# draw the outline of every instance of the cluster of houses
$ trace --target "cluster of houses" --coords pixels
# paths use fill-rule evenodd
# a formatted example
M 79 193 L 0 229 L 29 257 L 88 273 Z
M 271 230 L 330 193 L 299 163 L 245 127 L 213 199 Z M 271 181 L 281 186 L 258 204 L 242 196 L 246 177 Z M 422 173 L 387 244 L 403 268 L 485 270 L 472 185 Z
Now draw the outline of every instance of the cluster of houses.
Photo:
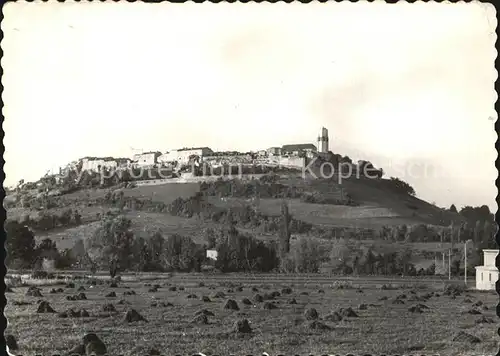
M 289 160 L 295 158 L 304 158 L 301 160 L 294 160 L 294 165 L 304 165 L 306 157 L 310 159 L 319 154 L 328 152 L 328 129 L 322 128 L 321 132 L 317 139 L 320 150 L 312 143 L 294 144 L 289 144 L 278 147 L 273 147 L 255 152 L 242 153 L 234 152 L 215 152 L 208 147 L 196 147 L 175 149 L 164 153 L 157 151 L 146 152 L 135 154 L 132 159 L 128 158 L 98 157 L 85 157 L 80 160 L 81 166 L 83 170 L 98 171 L 103 168 L 108 169 L 122 169 L 134 167 L 148 168 L 161 167 L 181 166 L 190 163 L 193 157 L 197 157 L 200 161 L 224 162 L 231 161 L 239 162 L 246 161 L 258 161 L 262 162 L 268 159 L 270 163 L 276 162 L 283 157 Z

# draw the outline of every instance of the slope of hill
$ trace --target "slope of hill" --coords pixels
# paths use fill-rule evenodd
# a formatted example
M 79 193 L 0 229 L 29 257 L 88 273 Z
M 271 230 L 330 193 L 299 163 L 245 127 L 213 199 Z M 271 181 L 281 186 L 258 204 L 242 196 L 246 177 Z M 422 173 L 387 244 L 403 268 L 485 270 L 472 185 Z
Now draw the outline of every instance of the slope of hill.
M 378 180 L 361 177 L 340 178 L 336 175 L 330 179 L 303 179 L 295 177 L 283 181 L 283 183 L 306 187 L 308 189 L 320 191 L 329 194 L 335 191 L 342 191 L 360 205 L 355 207 L 324 205 L 313 210 L 320 211 L 314 215 L 323 217 L 325 223 L 330 216 L 334 224 L 338 223 L 335 219 L 346 219 L 353 218 L 361 225 L 371 220 L 370 224 L 379 225 L 416 224 L 421 223 L 440 226 L 449 226 L 451 222 L 458 224 L 465 222 L 465 218 L 458 214 L 442 209 L 413 196 L 388 189 L 384 179 Z M 310 209 L 313 204 L 304 203 L 304 207 L 308 204 Z
M 355 201 L 359 200 L 366 204 L 371 204 L 389 209 L 400 216 L 408 218 L 416 222 L 442 226 L 449 226 L 451 223 L 458 224 L 465 222 L 465 218 L 458 214 L 440 208 L 411 195 L 398 193 L 387 189 L 384 185 L 384 180 L 377 180 L 362 178 L 350 178 L 342 182 L 342 184 Z
M 297 219 L 316 225 L 335 227 L 379 228 L 380 226 L 423 224 L 447 226 L 453 221 L 456 225 L 466 220 L 459 214 L 446 211 L 415 197 L 390 190 L 385 186 L 384 181 L 354 177 L 342 180 L 340 185 L 337 178 L 311 180 L 289 175 L 281 177 L 280 183 L 304 188 L 304 190 L 333 195 L 347 194 L 356 202 L 357 206 L 308 203 L 299 199 L 288 199 L 291 214 Z M 93 230 L 84 226 L 94 223 L 97 214 L 104 215 L 110 208 L 96 205 L 96 199 L 103 198 L 110 189 L 87 189 L 59 197 L 59 206 L 45 211 L 55 214 L 59 213 L 66 207 L 79 209 L 84 225 L 67 229 L 63 228 L 45 233 L 37 234 L 39 239 L 49 237 L 66 248 L 70 242 L 78 238 L 84 238 Z M 159 230 L 163 233 L 184 233 L 199 238 L 198 234 L 207 223 L 199 221 L 194 218 L 173 217 L 168 214 L 129 210 L 126 214 L 132 220 L 134 232 Z M 192 196 L 201 189 L 198 183 L 169 183 L 161 185 L 116 189 L 122 191 L 124 196 L 147 199 L 168 204 L 179 197 L 186 198 Z M 264 215 L 280 215 L 281 199 L 268 198 L 259 200 L 258 208 Z M 228 208 L 234 205 L 255 205 L 255 203 L 243 198 L 225 198 L 209 197 L 209 202 L 217 206 Z M 34 211 L 17 206 L 8 210 L 8 218 L 15 219 L 27 214 L 33 215 Z

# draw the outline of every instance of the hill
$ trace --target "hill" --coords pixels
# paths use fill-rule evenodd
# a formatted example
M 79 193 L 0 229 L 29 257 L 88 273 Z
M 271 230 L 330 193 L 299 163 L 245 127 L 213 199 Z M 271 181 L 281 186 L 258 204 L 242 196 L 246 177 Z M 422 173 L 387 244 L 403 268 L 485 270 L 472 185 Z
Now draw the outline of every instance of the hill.
M 408 194 L 396 192 L 388 187 L 388 180 L 350 177 L 339 180 L 338 175 L 328 179 L 304 179 L 299 175 L 286 174 L 279 177 L 274 176 L 279 190 L 295 188 L 300 196 L 287 198 L 291 214 L 296 219 L 323 228 L 347 227 L 358 229 L 378 229 L 391 226 L 423 224 L 448 227 L 450 223 L 461 224 L 466 220 L 459 214 L 444 210 Z M 148 185 L 132 187 L 119 186 L 109 189 L 85 189 L 53 198 L 55 206 L 41 210 L 46 214 L 60 215 L 66 208 L 77 210 L 82 217 L 82 226 L 41 231 L 36 234 L 38 239 L 49 237 L 66 248 L 72 241 L 90 233 L 91 228 L 85 229 L 85 225 L 92 224 L 109 211 L 116 211 L 115 207 L 103 204 L 103 199 L 112 192 L 130 198 L 168 205 L 178 198 L 188 198 L 200 191 L 200 183 L 169 183 L 160 185 Z M 134 233 L 141 234 L 145 231 L 158 230 L 165 234 L 177 232 L 193 236 L 200 232 L 207 222 L 181 216 L 172 216 L 163 212 L 126 209 L 122 211 L 132 220 Z M 277 196 L 267 197 L 255 200 L 250 194 L 236 193 L 222 198 L 219 193 L 206 197 L 207 202 L 220 209 L 227 209 L 231 207 L 251 206 L 264 215 L 279 216 L 283 199 Z M 18 204 L 8 208 L 8 218 L 18 220 L 28 214 L 32 217 L 40 213 L 37 209 L 22 207 Z M 311 197 L 320 197 L 320 202 L 327 197 L 334 199 L 334 203 L 316 203 Z M 344 203 L 343 196 L 349 197 L 350 203 Z M 10 195 L 10 201 L 16 201 L 15 195 Z M 219 188 L 231 183 L 219 183 Z M 246 188 L 253 183 L 242 183 Z M 304 199 L 304 194 L 308 194 L 308 199 Z

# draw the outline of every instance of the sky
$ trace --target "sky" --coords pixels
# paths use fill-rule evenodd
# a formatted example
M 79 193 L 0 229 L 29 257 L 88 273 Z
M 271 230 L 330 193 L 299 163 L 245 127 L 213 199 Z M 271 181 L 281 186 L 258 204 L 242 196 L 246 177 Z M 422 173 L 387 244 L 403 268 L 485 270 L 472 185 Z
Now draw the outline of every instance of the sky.
M 153 4 L 120 2 L 88 3 L 43 3 L 11 2 L 4 5 L 3 38 L 4 132 L 6 186 L 12 185 L 21 179 L 32 182 L 50 170 L 85 156 L 131 156 L 137 152 L 206 145 L 215 150 L 256 150 L 292 143 L 315 143 L 322 126 L 329 129 L 331 151 L 356 159 L 364 159 L 383 169 L 387 176 L 396 176 L 410 182 L 420 198 L 441 206 L 488 205 L 494 213 L 497 209 L 495 180 L 497 176 L 494 122 L 498 118 L 494 108 L 496 71 L 494 67 L 496 15 L 493 5 L 478 3 L 315 3 Z

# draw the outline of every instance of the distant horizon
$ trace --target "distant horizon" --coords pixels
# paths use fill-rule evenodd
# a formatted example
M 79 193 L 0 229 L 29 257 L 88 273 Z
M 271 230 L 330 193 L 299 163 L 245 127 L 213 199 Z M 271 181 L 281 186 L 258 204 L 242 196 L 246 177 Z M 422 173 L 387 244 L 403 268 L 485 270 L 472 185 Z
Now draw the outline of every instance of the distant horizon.
M 443 207 L 488 206 L 493 213 L 497 211 L 495 180 L 497 176 L 494 122 L 498 119 L 495 110 L 495 9 L 487 4 L 475 3 L 441 4 L 437 3 L 391 4 L 380 3 L 256 4 L 160 4 L 156 6 L 140 3 L 17 3 L 4 5 L 3 38 L 4 132 L 5 185 L 14 185 L 21 179 L 31 181 L 84 156 L 132 157 L 139 149 L 164 152 L 176 147 L 207 146 L 216 151 L 255 151 L 285 144 L 310 143 L 316 145 L 321 126 L 329 130 L 331 152 L 350 157 L 353 161 L 368 160 L 387 175 L 403 179 L 413 186 L 419 198 Z

